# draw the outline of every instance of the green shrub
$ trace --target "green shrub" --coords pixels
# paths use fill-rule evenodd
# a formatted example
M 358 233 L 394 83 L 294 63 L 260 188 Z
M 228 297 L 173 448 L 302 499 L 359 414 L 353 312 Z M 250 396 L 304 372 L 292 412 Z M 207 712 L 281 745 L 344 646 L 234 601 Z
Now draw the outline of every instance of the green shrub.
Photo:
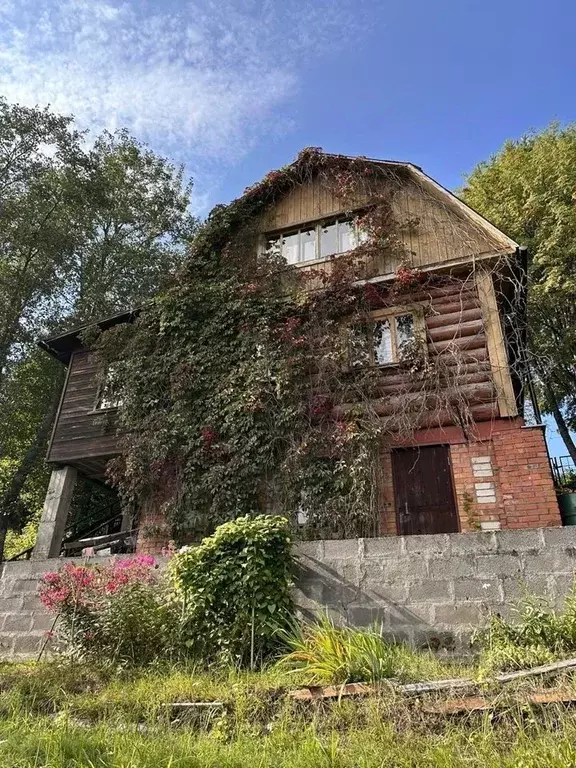
M 286 625 L 294 617 L 291 590 L 294 561 L 290 549 L 289 523 L 284 517 L 259 515 L 255 517 L 242 517 L 219 526 L 212 537 L 204 539 L 199 546 L 186 549 L 175 555 L 170 564 L 172 583 L 184 606 L 183 610 L 191 648 L 204 661 L 222 658 L 235 664 L 252 666 L 277 651 L 280 638 L 278 628 Z
M 492 616 L 488 627 L 476 633 L 474 639 L 481 648 L 481 668 L 486 672 L 497 670 L 513 670 L 551 662 L 560 657 L 576 652 L 576 593 L 574 585 L 567 597 L 563 612 L 556 612 L 545 599 L 531 596 L 525 597 L 514 609 L 513 621 L 508 621 L 498 616 Z

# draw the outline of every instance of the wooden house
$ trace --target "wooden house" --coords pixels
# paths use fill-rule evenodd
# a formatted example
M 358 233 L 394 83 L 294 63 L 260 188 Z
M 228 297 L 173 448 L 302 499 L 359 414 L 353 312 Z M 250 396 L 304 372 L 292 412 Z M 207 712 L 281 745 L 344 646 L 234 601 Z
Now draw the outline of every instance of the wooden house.
M 473 423 L 466 428 L 449 413 L 421 413 L 409 440 L 392 441 L 382 447 L 382 482 L 379 492 L 379 517 L 376 535 L 444 533 L 487 528 L 516 528 L 560 525 L 560 520 L 542 425 L 525 426 L 523 415 L 523 331 L 525 254 L 520 246 L 413 164 L 370 160 L 369 164 L 394 178 L 393 213 L 400 226 L 397 235 L 409 255 L 411 269 L 453 277 L 437 287 L 415 290 L 398 306 L 374 313 L 366 364 L 382 367 L 383 416 L 390 398 L 407 396 L 399 363 L 401 341 L 417 332 L 424 337 L 429 358 L 457 354 L 458 376 Z M 42 346 L 69 368 L 48 452 L 48 461 L 54 467 L 35 556 L 57 556 L 76 472 L 103 479 L 107 461 L 117 453 L 116 403 L 97 387 L 93 355 L 82 343 L 79 329 L 42 342 Z M 369 194 L 356 193 L 353 207 L 318 175 L 314 174 L 279 197 L 258 221 L 261 246 L 277 248 L 294 269 L 331 268 L 340 255 L 356 245 L 355 216 L 371 204 Z M 373 256 L 363 278 L 366 284 L 394 281 L 403 257 L 390 251 Z M 163 540 L 139 538 L 141 551 L 159 550 Z M 103 328 L 132 319 L 130 312 L 101 322 Z

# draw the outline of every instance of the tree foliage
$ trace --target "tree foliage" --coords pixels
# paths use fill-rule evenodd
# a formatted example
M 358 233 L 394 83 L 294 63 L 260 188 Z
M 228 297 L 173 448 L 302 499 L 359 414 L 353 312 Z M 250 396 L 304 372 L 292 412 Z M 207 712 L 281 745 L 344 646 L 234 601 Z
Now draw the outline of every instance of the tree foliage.
M 477 166 L 467 179 L 462 195 L 466 202 L 479 211 L 521 244 L 528 246 L 530 256 L 529 273 L 528 331 L 532 369 L 536 376 L 543 410 L 554 415 L 571 453 L 576 460 L 576 450 L 566 427 L 576 429 L 576 124 L 563 127 L 554 124 L 541 132 L 529 135 L 515 141 L 508 141 L 496 155 Z
M 48 110 L 10 105 L 0 97 L 0 404 L 4 417 L 0 430 L 0 512 L 4 527 L 21 523 L 36 509 L 47 479 L 41 462 L 61 384 L 62 367 L 37 354 L 36 343 L 40 336 L 134 306 L 152 294 L 182 259 L 186 242 L 196 226 L 188 211 L 190 186 L 184 183 L 182 170 L 143 147 L 125 131 L 100 135 L 90 147 L 68 117 L 55 115 Z

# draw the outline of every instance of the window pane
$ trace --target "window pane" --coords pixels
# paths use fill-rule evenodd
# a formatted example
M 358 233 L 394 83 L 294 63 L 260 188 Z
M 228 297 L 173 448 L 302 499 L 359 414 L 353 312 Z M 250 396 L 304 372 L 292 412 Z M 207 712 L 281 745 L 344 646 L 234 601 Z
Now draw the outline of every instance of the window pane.
M 374 357 L 375 363 L 379 365 L 393 362 L 392 343 L 390 322 L 387 318 L 374 324 L 373 331 Z
M 301 261 L 307 261 L 317 259 L 316 252 L 316 229 L 311 229 L 309 230 L 305 230 L 300 233 L 301 241 Z
M 352 247 L 356 247 L 368 241 L 368 235 L 366 231 L 355 226 L 353 230 L 352 239 Z
M 362 367 L 370 364 L 370 357 L 367 330 L 365 326 L 358 325 L 350 327 L 350 363 L 351 367 Z
M 351 222 L 343 221 L 338 223 L 338 253 L 344 253 L 355 247 L 354 236 L 354 231 Z
M 397 344 L 399 355 L 402 351 L 403 347 L 414 339 L 414 323 L 412 314 L 406 314 L 404 315 L 400 315 L 395 318 L 397 334 Z
M 299 240 L 299 233 L 295 233 L 290 235 L 284 235 L 282 239 L 282 256 L 284 257 L 288 264 L 295 264 L 298 260 L 299 246 L 298 248 Z
M 326 258 L 339 252 L 338 251 L 337 225 L 333 224 L 325 227 L 321 227 L 320 232 L 321 258 Z
M 280 256 L 280 238 L 276 237 L 268 240 L 266 244 L 266 253 L 276 256 Z
M 104 383 L 100 391 L 96 408 L 102 410 L 119 407 L 122 403 L 120 392 L 120 382 L 117 369 L 112 364 L 106 371 Z

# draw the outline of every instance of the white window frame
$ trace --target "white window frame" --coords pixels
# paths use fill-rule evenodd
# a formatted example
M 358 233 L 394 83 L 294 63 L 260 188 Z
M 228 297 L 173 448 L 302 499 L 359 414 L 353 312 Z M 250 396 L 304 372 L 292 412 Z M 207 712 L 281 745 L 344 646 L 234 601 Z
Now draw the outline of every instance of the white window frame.
M 352 347 L 350 351 L 350 362 L 349 366 L 352 370 L 364 367 L 383 368 L 397 366 L 402 362 L 398 345 L 396 318 L 406 315 L 411 315 L 413 320 L 413 335 L 415 340 L 421 340 L 425 356 L 427 355 L 426 334 L 426 328 L 423 307 L 416 305 L 400 306 L 371 312 L 367 320 L 358 324 L 364 331 L 366 338 L 369 360 L 365 365 L 358 364 L 354 365 Z M 375 356 L 375 350 L 373 340 L 373 332 L 375 324 L 383 320 L 390 320 L 392 360 L 384 363 L 377 363 Z
M 299 235 L 298 246 L 298 259 L 294 262 L 285 262 L 290 266 L 304 266 L 326 261 L 354 249 L 365 240 L 365 236 L 356 224 L 356 217 L 344 216 L 339 216 L 326 220 L 304 223 L 296 227 L 269 233 L 265 236 L 264 247 L 265 253 L 269 250 L 271 242 L 276 241 L 280 242 L 280 256 L 282 239 L 295 235 Z M 338 245 L 340 242 L 340 224 L 352 225 L 352 235 L 357 243 L 346 251 L 338 251 L 327 256 L 321 255 L 321 230 L 327 227 L 336 225 L 336 238 Z M 315 259 L 302 259 L 302 250 L 300 234 L 315 230 Z

